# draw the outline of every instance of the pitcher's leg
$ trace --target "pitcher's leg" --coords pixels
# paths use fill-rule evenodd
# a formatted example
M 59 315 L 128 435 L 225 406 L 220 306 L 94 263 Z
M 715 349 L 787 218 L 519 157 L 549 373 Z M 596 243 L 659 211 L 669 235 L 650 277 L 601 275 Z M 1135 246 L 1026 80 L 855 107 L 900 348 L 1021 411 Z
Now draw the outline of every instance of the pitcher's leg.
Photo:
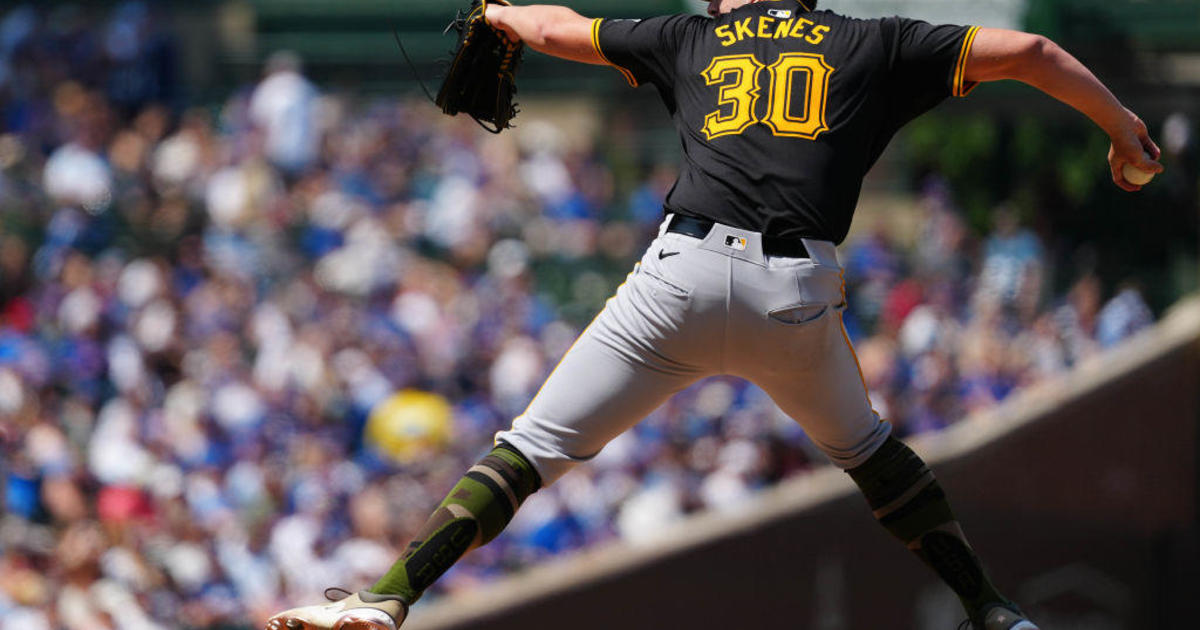
M 497 439 L 510 443 L 529 458 L 548 486 L 576 464 L 593 458 L 606 443 L 642 419 L 671 396 L 704 375 L 701 371 L 637 349 L 626 340 L 619 339 L 599 317 L 567 353 L 525 411 L 515 419 L 510 430 L 497 433 Z
M 708 314 L 710 302 L 694 296 L 696 282 L 684 275 L 685 270 L 703 265 L 711 254 L 696 250 L 693 243 L 661 238 L 654 242 L 647 254 L 555 368 L 524 413 L 515 419 L 510 430 L 498 433 L 496 438 L 513 445 L 529 458 L 547 486 L 576 464 L 594 457 L 606 443 L 642 419 L 673 394 L 717 369 L 719 349 L 694 341 L 714 334 L 707 330 L 721 323 Z M 668 245 L 681 254 L 662 260 L 653 254 Z
M 1015 606 L 996 589 L 969 543 L 949 504 L 945 493 L 923 460 L 899 440 L 889 436 L 884 444 L 862 465 L 846 471 L 860 488 L 878 521 L 894 536 L 902 542 L 941 578 L 958 596 L 972 621 L 980 629 L 986 628 L 984 619 L 990 608 L 998 605 L 1016 610 Z
M 461 479 L 390 571 L 372 589 L 373 593 L 398 595 L 411 604 L 439 576 L 470 549 L 487 543 L 503 530 L 526 497 L 540 487 L 551 484 L 577 463 L 592 458 L 607 442 L 643 418 L 674 393 L 702 375 L 699 370 L 650 350 L 639 333 L 645 323 L 636 308 L 641 288 L 636 277 L 631 277 L 560 361 L 524 413 L 515 419 L 511 429 L 496 434 L 497 447 Z M 675 324 L 661 320 L 658 332 Z
M 410 605 L 466 552 L 490 541 L 503 530 L 523 501 L 540 487 L 540 477 L 525 457 L 513 447 L 501 443 L 467 472 L 453 488 L 414 537 L 398 560 L 370 589 L 355 593 L 341 592 L 331 597 L 329 593 L 341 589 L 327 589 L 327 596 L 336 600 L 329 603 L 295 608 L 273 616 L 268 622 L 266 630 L 396 630 L 404 621 Z
M 838 467 L 848 469 L 862 464 L 890 435 L 891 425 L 881 420 L 871 406 L 855 355 L 843 328 L 837 308 L 831 305 L 816 319 L 797 324 L 786 324 L 772 320 L 764 333 L 773 352 L 755 361 L 755 366 L 745 375 L 766 391 L 781 409 L 802 426 L 810 439 Z
M 754 380 L 767 391 L 784 412 L 796 419 L 819 447 L 858 484 L 880 524 L 913 551 L 921 561 L 931 568 L 960 598 L 972 622 L 982 630 L 990 610 L 999 606 L 1016 609 L 993 585 L 962 531 L 939 484 L 920 457 L 890 434 L 890 426 L 872 410 L 854 351 L 837 312 L 830 312 L 791 331 L 791 343 L 806 344 L 817 353 L 793 352 L 791 357 L 805 357 L 790 379 L 784 366 L 775 366 Z M 788 336 L 774 340 L 779 347 L 786 347 Z
M 452 489 L 407 547 L 405 551 L 389 571 L 369 591 L 373 593 L 397 596 L 410 605 L 461 556 L 471 549 L 487 544 L 505 528 L 524 500 L 542 486 L 539 476 L 522 453 L 508 444 L 500 443 L 468 471 Z
M 511 429 L 498 433 L 496 446 L 458 481 L 388 572 L 369 590 L 353 594 L 332 604 L 294 609 L 271 618 L 270 630 L 321 630 L 344 626 L 348 620 L 372 630 L 391 630 L 403 622 L 408 607 L 466 552 L 492 541 L 507 525 L 525 499 L 543 485 L 549 485 L 577 463 L 592 458 L 608 441 L 640 420 L 676 392 L 705 374 L 679 358 L 671 359 L 646 337 L 670 337 L 682 324 L 684 301 L 674 306 L 661 306 L 651 314 L 640 308 L 646 289 L 634 274 L 561 360 L 525 412 L 515 420 Z
M 563 358 L 525 412 L 515 420 L 511 429 L 498 433 L 496 447 L 465 475 L 445 498 L 392 568 L 368 591 L 362 591 L 330 604 L 294 609 L 271 618 L 269 630 L 394 630 L 402 623 L 410 605 L 466 552 L 491 540 L 503 530 L 526 497 L 541 486 L 551 484 L 576 463 L 593 457 L 607 442 L 648 414 L 669 396 L 712 371 L 705 348 L 690 339 L 705 335 L 705 318 L 695 319 L 690 289 L 670 282 L 664 268 L 657 274 L 632 274 Z M 682 252 L 670 261 L 679 263 L 691 254 Z
M 593 457 L 608 441 L 643 418 L 674 393 L 702 375 L 700 371 L 652 350 L 642 337 L 647 323 L 637 308 L 642 288 L 632 276 L 561 360 L 525 412 L 515 420 L 511 429 L 497 434 L 497 446 L 457 483 L 389 572 L 370 589 L 373 594 L 398 597 L 408 605 L 415 601 L 437 578 L 469 550 L 488 543 L 506 527 L 524 500 L 541 486 L 550 485 L 575 464 Z M 678 325 L 666 311 L 653 328 L 657 335 Z

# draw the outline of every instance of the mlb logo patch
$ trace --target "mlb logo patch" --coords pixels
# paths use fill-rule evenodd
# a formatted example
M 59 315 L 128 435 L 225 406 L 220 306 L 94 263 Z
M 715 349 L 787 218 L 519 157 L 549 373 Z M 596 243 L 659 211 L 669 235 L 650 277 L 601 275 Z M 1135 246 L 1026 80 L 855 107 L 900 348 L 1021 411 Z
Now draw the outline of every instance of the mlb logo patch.
M 768 14 L 772 17 L 779 19 L 786 19 L 790 18 L 792 13 L 791 10 L 769 9 Z
M 746 239 L 744 238 L 731 235 L 727 235 L 725 241 L 726 246 L 735 250 L 742 251 L 746 250 Z

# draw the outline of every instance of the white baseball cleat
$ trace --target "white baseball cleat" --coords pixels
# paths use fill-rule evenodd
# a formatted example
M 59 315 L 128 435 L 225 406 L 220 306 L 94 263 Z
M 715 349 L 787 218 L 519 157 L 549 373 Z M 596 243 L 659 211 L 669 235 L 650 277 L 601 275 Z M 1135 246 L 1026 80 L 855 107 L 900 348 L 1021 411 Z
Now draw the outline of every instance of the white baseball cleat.
M 342 589 L 331 588 L 326 590 L 326 597 L 334 601 L 328 603 L 294 608 L 278 614 L 268 620 L 265 630 L 397 630 L 407 614 L 407 605 L 398 597 L 367 592 L 350 593 Z

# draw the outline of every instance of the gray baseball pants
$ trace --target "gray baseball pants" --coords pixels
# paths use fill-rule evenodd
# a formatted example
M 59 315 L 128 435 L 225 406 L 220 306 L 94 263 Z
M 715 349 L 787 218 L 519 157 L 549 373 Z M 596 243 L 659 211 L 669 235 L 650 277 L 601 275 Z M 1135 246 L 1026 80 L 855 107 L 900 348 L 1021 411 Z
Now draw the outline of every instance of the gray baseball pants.
M 891 427 L 871 408 L 862 375 L 840 316 L 845 307 L 842 271 L 832 242 L 804 240 L 810 259 L 764 256 L 759 233 L 717 224 L 704 239 L 664 231 L 667 222 L 624 283 L 561 360 L 523 414 L 495 437 L 516 447 L 540 473 L 544 486 L 552 483 L 578 463 L 594 457 L 606 443 L 641 420 L 672 395 L 704 377 L 726 374 L 745 378 L 762 388 L 786 414 L 793 418 L 835 465 L 845 469 L 861 465 L 888 437 Z

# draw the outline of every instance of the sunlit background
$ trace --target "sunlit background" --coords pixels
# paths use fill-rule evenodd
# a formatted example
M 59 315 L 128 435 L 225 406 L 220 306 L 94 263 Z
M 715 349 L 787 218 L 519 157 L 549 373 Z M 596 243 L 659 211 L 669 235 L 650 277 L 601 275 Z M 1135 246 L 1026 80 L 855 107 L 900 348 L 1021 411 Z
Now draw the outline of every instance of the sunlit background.
M 678 142 L 653 89 L 631 90 L 611 68 L 577 66 L 529 52 L 519 77 L 517 129 L 492 137 L 466 118 L 446 118 L 422 95 L 416 76 L 435 90 L 453 36 L 441 33 L 457 6 L 446 0 L 194 0 L 174 2 L 4 2 L 0 13 L 0 630 L 250 628 L 285 606 L 320 601 L 325 586 L 361 588 L 383 573 L 445 492 L 526 404 L 558 359 L 627 273 L 656 230 L 679 158 Z M 1121 193 L 1109 180 L 1104 133 L 1070 109 L 1018 83 L 988 85 L 914 122 L 897 138 L 867 181 L 854 229 L 842 249 L 850 307 L 845 317 L 876 407 L 904 437 L 938 432 L 1027 388 L 1103 358 L 1197 287 L 1200 208 L 1200 1 L 826 0 L 821 6 L 863 17 L 904 14 L 935 21 L 1017 28 L 1050 35 L 1087 63 L 1150 126 L 1168 169 L 1140 194 Z M 426 597 L 432 601 L 615 539 L 639 542 L 701 510 L 737 511 L 759 490 L 827 465 L 801 432 L 760 390 L 735 379 L 710 379 L 688 389 L 555 486 L 532 496 L 503 536 L 456 565 Z M 704 9 L 678 0 L 570 0 L 567 4 L 588 16 L 633 17 Z M 403 63 L 392 31 L 403 41 L 416 67 Z

